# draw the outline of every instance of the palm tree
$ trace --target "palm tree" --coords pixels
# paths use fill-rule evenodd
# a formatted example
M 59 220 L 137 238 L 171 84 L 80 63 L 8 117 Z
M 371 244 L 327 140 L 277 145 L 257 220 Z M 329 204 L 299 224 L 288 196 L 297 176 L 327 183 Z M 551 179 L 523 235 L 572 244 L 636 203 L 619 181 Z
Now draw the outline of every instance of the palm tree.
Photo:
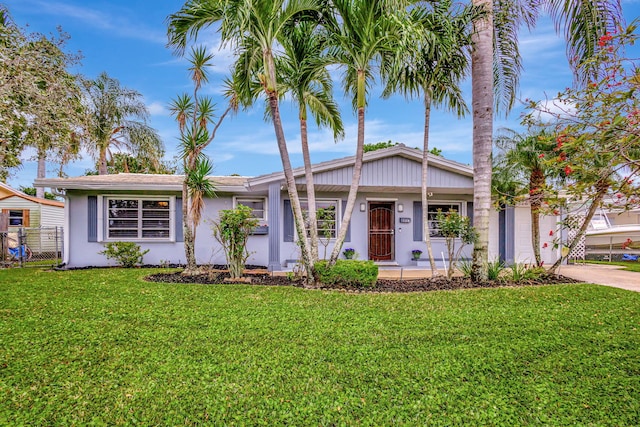
M 430 114 L 432 105 L 441 105 L 461 116 L 468 112 L 459 84 L 469 70 L 469 53 L 471 44 L 470 33 L 471 22 L 476 18 L 473 8 L 453 9 L 452 0 L 446 0 L 429 7 L 418 7 L 410 11 L 410 23 L 418 25 L 408 26 L 409 36 L 404 50 L 407 54 L 401 58 L 401 63 L 393 67 L 391 75 L 387 77 L 388 83 L 384 93 L 386 97 L 395 92 L 402 92 L 406 97 L 422 96 L 425 110 L 424 120 L 421 198 L 422 204 L 423 238 L 427 248 L 432 274 L 437 276 L 437 270 L 431 244 L 428 215 L 428 179 L 429 138 Z
M 330 256 L 329 264 L 334 264 L 340 253 L 351 218 L 359 186 L 363 162 L 363 151 L 365 131 L 365 114 L 369 87 L 372 81 L 376 67 L 384 67 L 391 57 L 398 54 L 400 43 L 400 18 L 396 15 L 402 2 L 389 0 L 333 0 L 331 14 L 327 19 L 327 26 L 332 36 L 330 55 L 336 63 L 345 68 L 344 85 L 345 92 L 353 95 L 353 106 L 357 114 L 358 125 L 356 150 L 352 180 L 340 228 L 337 234 L 335 245 Z
M 215 193 L 213 184 L 208 177 L 212 171 L 213 166 L 203 151 L 214 139 L 218 129 L 227 115 L 237 109 L 237 99 L 231 94 L 229 104 L 221 116 L 214 123 L 214 104 L 211 98 L 199 94 L 203 84 L 208 83 L 208 72 L 213 56 L 207 53 L 206 48 L 200 47 L 191 49 L 189 73 L 194 86 L 193 95 L 182 94 L 173 100 L 170 106 L 171 113 L 176 117 L 181 135 L 180 140 L 180 156 L 183 162 L 184 178 L 182 192 L 183 229 L 185 253 L 187 264 L 183 274 L 192 274 L 197 273 L 197 262 L 195 252 L 195 246 L 197 227 L 201 220 L 205 197 L 213 197 Z M 213 123 L 214 127 L 210 133 L 208 126 Z
M 87 148 L 98 160 L 99 164 L 98 171 L 100 175 L 107 174 L 107 162 L 114 148 L 127 150 L 134 155 L 142 155 L 152 158 L 159 158 L 164 149 L 162 141 L 156 131 L 147 124 L 149 113 L 140 93 L 134 90 L 122 87 L 117 79 L 113 79 L 103 72 L 94 80 L 85 80 L 85 107 L 87 111 L 86 130 L 84 141 Z
M 621 5 L 619 1 L 592 0 L 551 0 L 534 2 L 511 0 L 472 0 L 474 5 L 484 8 L 487 14 L 475 22 L 472 57 L 473 162 L 474 174 L 474 226 L 479 233 L 478 241 L 474 247 L 472 275 L 473 280 L 486 280 L 487 274 L 489 224 L 492 166 L 491 161 L 493 130 L 494 87 L 498 89 L 498 103 L 508 110 L 513 103 L 521 66 L 517 35 L 520 25 L 534 26 L 540 11 L 546 11 L 555 22 L 557 30 L 563 27 L 568 44 L 567 53 L 579 82 L 585 83 L 594 71 L 594 67 L 578 67 L 596 52 L 598 39 L 608 31 L 614 32 L 622 20 Z M 494 63 L 497 76 L 494 86 Z
M 262 86 L 262 92 L 268 103 L 285 176 L 285 180 L 294 216 L 295 224 L 300 244 L 302 261 L 308 271 L 312 271 L 310 247 L 306 235 L 303 215 L 290 161 L 280 114 L 276 66 L 274 50 L 279 39 L 296 18 L 301 18 L 318 10 L 318 2 L 313 0 L 188 0 L 181 10 L 169 16 L 168 21 L 169 44 L 179 51 L 183 51 L 189 38 L 198 36 L 199 30 L 219 22 L 222 41 L 233 45 L 237 50 L 239 57 L 235 67 L 237 73 L 247 76 L 255 76 Z M 309 281 L 313 274 L 307 274 Z
M 546 135 L 544 131 L 522 134 L 510 129 L 503 129 L 501 134 L 496 139 L 496 146 L 503 152 L 496 159 L 497 171 L 509 171 L 511 176 L 512 188 L 517 193 L 508 195 L 508 197 L 528 195 L 530 207 L 532 243 L 536 264 L 541 267 L 542 263 L 540 251 L 540 216 L 545 196 L 549 172 L 544 161 L 553 154 L 553 143 L 550 136 Z
M 291 95 L 293 102 L 297 104 L 299 113 L 301 145 L 305 172 L 309 227 L 311 257 L 314 263 L 318 258 L 318 249 L 319 243 L 315 191 L 308 140 L 307 120 L 309 110 L 318 126 L 322 125 L 327 126 L 333 130 L 335 140 L 344 136 L 343 126 L 338 107 L 332 96 L 332 80 L 327 68 L 329 64 L 328 58 L 324 55 L 327 39 L 325 34 L 319 32 L 317 24 L 312 22 L 301 22 L 293 27 L 286 35 L 280 39 L 283 49 L 283 54 L 277 63 L 281 96 L 287 93 Z

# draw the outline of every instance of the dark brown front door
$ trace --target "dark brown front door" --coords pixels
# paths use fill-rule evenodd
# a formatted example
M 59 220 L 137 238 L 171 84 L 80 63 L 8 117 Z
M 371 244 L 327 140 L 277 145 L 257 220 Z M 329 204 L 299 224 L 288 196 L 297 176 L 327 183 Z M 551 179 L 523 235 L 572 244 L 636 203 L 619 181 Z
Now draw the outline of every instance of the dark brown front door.
M 394 251 L 394 212 L 395 202 L 369 202 L 369 259 L 376 261 L 385 261 L 394 260 L 395 256 Z

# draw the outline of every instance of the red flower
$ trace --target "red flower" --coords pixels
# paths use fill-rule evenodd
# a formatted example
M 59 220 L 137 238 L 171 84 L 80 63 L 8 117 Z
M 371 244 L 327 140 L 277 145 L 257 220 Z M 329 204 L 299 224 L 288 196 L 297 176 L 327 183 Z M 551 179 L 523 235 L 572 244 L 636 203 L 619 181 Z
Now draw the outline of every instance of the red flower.
M 564 171 L 566 175 L 570 175 L 573 171 L 571 167 L 570 166 L 566 166 L 564 169 Z
M 545 157 L 544 153 L 540 153 L 542 154 L 539 154 L 538 158 L 544 158 Z
M 549 236 L 553 236 L 554 235 L 554 231 L 552 230 L 549 231 Z
M 548 243 L 545 242 L 542 247 L 543 248 L 547 248 L 548 247 Z

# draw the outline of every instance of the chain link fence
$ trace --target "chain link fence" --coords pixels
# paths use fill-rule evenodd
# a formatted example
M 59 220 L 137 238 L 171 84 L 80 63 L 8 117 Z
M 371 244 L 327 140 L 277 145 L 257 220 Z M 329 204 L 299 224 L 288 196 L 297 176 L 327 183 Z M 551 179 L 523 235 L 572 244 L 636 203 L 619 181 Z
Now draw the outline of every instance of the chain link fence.
M 63 255 L 63 227 L 40 227 L 38 228 L 21 228 L 5 232 L 0 232 L 0 267 L 39 267 L 56 266 L 62 263 Z

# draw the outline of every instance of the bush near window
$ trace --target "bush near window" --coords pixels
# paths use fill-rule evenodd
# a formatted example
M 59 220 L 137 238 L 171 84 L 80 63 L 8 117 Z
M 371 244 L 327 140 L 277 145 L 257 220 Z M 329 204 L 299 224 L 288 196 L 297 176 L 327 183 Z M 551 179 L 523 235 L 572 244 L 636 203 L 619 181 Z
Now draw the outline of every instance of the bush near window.
M 150 251 L 148 250 L 142 251 L 139 245 L 133 242 L 126 242 L 119 241 L 115 242 L 110 242 L 105 244 L 105 250 L 99 253 L 104 255 L 109 259 L 114 259 L 121 266 L 125 268 L 130 268 L 143 263 L 143 256 Z
M 378 266 L 372 261 L 346 260 L 337 260 L 333 267 L 327 267 L 327 262 L 323 260 L 316 262 L 315 267 L 319 280 L 325 284 L 338 284 L 346 286 L 369 287 L 373 287 L 377 281 L 378 271 Z

